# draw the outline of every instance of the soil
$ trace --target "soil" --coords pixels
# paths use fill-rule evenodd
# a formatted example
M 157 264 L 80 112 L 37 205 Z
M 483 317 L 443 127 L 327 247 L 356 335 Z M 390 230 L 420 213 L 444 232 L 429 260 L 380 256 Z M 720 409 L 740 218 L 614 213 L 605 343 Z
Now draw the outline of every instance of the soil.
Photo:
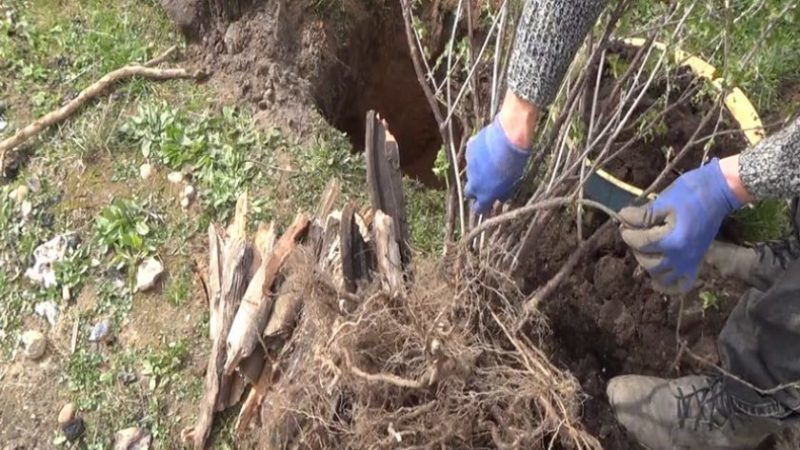
M 656 79 L 645 93 L 635 111 L 633 117 L 641 116 L 643 120 L 635 120 L 634 126 L 620 134 L 610 149 L 611 156 L 637 134 L 639 125 L 654 118 L 654 114 L 663 110 L 665 105 L 678 104 L 663 116 L 663 125 L 635 142 L 628 148 L 609 160 L 603 168 L 618 178 L 632 185 L 645 189 L 654 181 L 668 163 L 667 153 L 670 160 L 696 135 L 695 140 L 703 140 L 687 149 L 688 153 L 665 178 L 656 189 L 664 189 L 682 173 L 700 166 L 705 161 L 714 157 L 721 158 L 739 153 L 747 148 L 747 140 L 728 110 L 724 106 L 721 114 L 717 113 L 702 129 L 698 130 L 704 117 L 715 105 L 714 100 L 702 92 L 703 80 L 696 77 L 688 68 L 681 67 L 668 83 L 663 79 Z M 611 63 L 607 62 L 603 68 L 598 97 L 600 110 L 616 105 L 620 99 L 609 99 L 616 81 Z M 616 42 L 609 50 L 610 55 L 618 56 L 620 61 L 632 61 L 637 49 Z M 724 133 L 716 136 L 705 154 L 705 138 L 716 133 Z M 699 93 L 679 102 L 682 94 L 696 89 Z M 588 128 L 588 114 L 583 120 Z M 645 111 L 655 105 L 649 114 Z M 589 78 L 596 79 L 596 73 Z
M 613 227 L 594 252 L 586 256 L 569 278 L 542 308 L 551 325 L 553 342 L 552 353 L 556 362 L 569 369 L 579 380 L 587 396 L 583 417 L 587 428 L 602 441 L 604 448 L 618 450 L 641 449 L 616 422 L 605 395 L 606 384 L 614 375 L 637 374 L 665 377 L 675 377 L 707 369 L 684 354 L 678 356 L 679 344 L 676 332 L 680 316 L 680 338 L 685 339 L 689 348 L 717 365 L 716 337 L 744 287 L 736 283 L 719 281 L 713 277 L 706 277 L 684 298 L 682 311 L 679 298 L 665 296 L 653 290 L 648 276 L 640 270 Z M 537 267 L 536 276 L 528 280 L 531 288 L 552 277 L 577 245 L 575 222 L 568 220 L 555 220 L 546 232 L 533 267 Z M 716 294 L 720 306 L 703 309 L 699 294 L 705 291 Z M 596 217 L 595 226 L 603 221 Z
M 330 123 L 348 135 L 356 150 L 363 150 L 366 113 L 373 108 L 388 121 L 389 129 L 398 140 L 404 172 L 427 183 L 435 183 L 432 167 L 441 142 L 437 126 L 416 76 L 406 42 L 399 1 L 362 2 L 354 0 L 342 2 L 341 6 L 324 6 L 322 2 L 289 2 L 274 0 L 244 6 L 231 21 L 211 13 L 214 8 L 199 0 L 166 0 L 162 3 L 192 44 L 190 57 L 211 75 L 224 100 L 248 102 L 257 106 L 261 121 L 267 126 L 277 126 L 302 135 L 310 130 L 309 117 L 318 112 Z

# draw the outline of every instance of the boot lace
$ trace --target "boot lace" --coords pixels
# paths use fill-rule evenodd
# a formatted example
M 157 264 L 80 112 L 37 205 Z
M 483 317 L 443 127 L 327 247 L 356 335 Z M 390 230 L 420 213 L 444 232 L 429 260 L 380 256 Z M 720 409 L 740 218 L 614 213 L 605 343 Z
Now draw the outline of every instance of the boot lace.
M 707 424 L 709 429 L 721 428 L 730 422 L 733 429 L 732 418 L 734 414 L 734 408 L 729 394 L 725 391 L 721 378 L 711 378 L 707 384 L 699 386 L 691 385 L 690 391 L 684 392 L 682 388 L 677 389 L 677 414 L 679 421 L 679 427 L 684 428 L 688 422 L 696 431 L 702 423 Z

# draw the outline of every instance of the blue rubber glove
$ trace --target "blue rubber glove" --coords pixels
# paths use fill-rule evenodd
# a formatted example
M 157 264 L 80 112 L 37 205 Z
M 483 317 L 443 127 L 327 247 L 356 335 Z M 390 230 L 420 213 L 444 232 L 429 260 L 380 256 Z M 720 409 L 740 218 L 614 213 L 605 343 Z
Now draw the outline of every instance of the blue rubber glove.
M 530 156 L 530 151 L 514 146 L 509 140 L 497 117 L 492 123 L 487 126 L 469 141 L 466 154 L 467 164 L 467 184 L 465 190 L 465 196 L 469 199 L 475 199 L 472 208 L 475 213 L 484 213 L 492 207 L 495 201 L 507 201 L 513 195 L 517 182 L 521 179 Z
M 720 168 L 719 160 L 715 158 L 700 168 L 687 172 L 674 181 L 657 199 L 643 206 L 624 208 L 620 213 L 622 238 L 631 248 L 637 260 L 652 276 L 656 288 L 666 293 L 686 293 L 696 280 L 699 267 L 704 255 L 718 232 L 724 218 L 742 205 L 727 183 Z

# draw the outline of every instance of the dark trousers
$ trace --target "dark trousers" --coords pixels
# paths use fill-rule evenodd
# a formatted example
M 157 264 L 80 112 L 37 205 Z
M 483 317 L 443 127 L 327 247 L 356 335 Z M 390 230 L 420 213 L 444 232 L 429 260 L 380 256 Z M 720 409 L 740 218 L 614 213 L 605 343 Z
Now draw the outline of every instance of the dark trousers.
M 765 290 L 750 289 L 740 300 L 728 319 L 718 341 L 722 365 L 725 370 L 761 390 L 761 392 L 727 376 L 725 383 L 740 410 L 751 415 L 781 417 L 800 412 L 800 259 L 795 259 L 780 273 L 766 274 L 760 279 L 771 279 L 771 286 L 761 286 Z M 796 202 L 793 214 L 795 221 L 795 234 L 799 232 Z M 778 386 L 796 383 L 796 387 L 787 387 L 775 390 Z

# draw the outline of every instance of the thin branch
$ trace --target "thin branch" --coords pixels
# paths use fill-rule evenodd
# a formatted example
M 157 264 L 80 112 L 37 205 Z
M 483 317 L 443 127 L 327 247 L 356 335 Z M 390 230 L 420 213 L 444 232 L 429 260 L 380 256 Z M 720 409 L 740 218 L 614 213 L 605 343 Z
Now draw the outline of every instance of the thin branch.
M 104 93 L 112 86 L 122 81 L 135 77 L 157 80 L 180 79 L 198 79 L 201 75 L 200 73 L 190 72 L 183 68 L 167 69 L 160 69 L 134 64 L 112 71 L 79 93 L 79 95 L 61 107 L 45 115 L 19 130 L 12 136 L 0 142 L 0 174 L 5 170 L 5 159 L 8 152 L 18 147 L 32 137 L 49 127 L 62 122 L 71 116 L 86 103 Z

